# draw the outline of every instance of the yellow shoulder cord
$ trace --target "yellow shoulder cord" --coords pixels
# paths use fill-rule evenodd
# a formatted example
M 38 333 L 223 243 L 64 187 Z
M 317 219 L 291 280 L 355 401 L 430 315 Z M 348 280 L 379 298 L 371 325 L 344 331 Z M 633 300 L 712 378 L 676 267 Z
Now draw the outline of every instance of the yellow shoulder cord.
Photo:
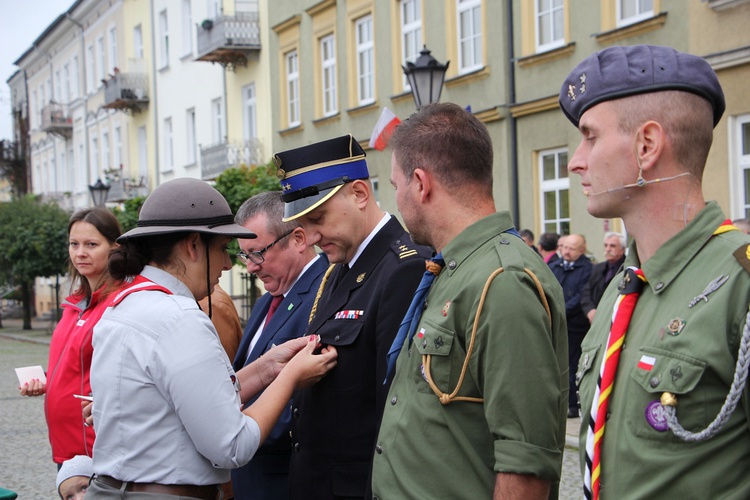
M 328 279 L 331 273 L 335 266 L 335 264 L 331 264 L 327 270 L 320 284 L 312 307 L 308 321 L 308 325 L 312 322 L 315 316 L 318 304 L 323 292 Z
M 500 267 L 491 274 L 485 283 L 479 303 L 477 312 L 475 316 L 472 330 L 464 361 L 457 385 L 453 391 L 449 394 L 442 392 L 435 384 L 431 375 L 430 365 L 432 356 L 428 354 L 423 354 L 422 357 L 425 378 L 433 391 L 438 397 L 442 405 L 446 405 L 454 401 L 460 401 L 482 403 L 484 398 L 479 398 L 463 396 L 456 396 L 462 386 L 474 345 L 480 317 L 489 288 L 495 277 L 504 271 L 503 267 Z M 535 284 L 541 300 L 551 324 L 552 320 L 550 308 L 542 285 L 535 274 L 528 268 L 523 269 L 531 278 Z

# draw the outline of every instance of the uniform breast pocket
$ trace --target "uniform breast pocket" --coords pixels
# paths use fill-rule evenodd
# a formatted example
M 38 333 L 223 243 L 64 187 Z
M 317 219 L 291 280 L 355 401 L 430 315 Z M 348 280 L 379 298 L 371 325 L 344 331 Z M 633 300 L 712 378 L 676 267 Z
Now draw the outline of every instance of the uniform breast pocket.
M 338 350 L 337 365 L 334 371 L 328 377 L 337 393 L 349 393 L 361 391 L 364 384 L 371 384 L 370 376 L 363 376 L 374 372 L 374 359 L 363 359 L 367 354 L 366 347 L 366 339 L 359 337 L 364 337 L 363 328 L 365 322 L 361 319 L 333 319 L 326 322 L 318 331 L 323 345 L 335 346 Z
M 630 377 L 635 383 L 633 389 L 637 394 L 629 394 L 633 403 L 628 409 L 628 424 L 637 436 L 654 440 L 679 440 L 669 430 L 664 409 L 660 403 L 661 396 L 665 391 L 677 395 L 677 418 L 683 428 L 695 432 L 704 429 L 709 423 L 710 418 L 706 395 L 709 391 L 704 387 L 697 389 L 703 378 L 707 363 L 684 354 L 653 348 L 643 348 L 638 352 L 637 365 L 630 367 Z
M 331 345 L 339 347 L 353 344 L 359 336 L 364 324 L 364 319 L 351 320 L 347 319 L 328 320 L 317 332 L 321 338 L 321 343 L 327 345 Z
M 458 345 L 454 345 L 455 332 L 435 324 L 428 320 L 423 320 L 420 329 L 415 336 L 413 342 L 413 350 L 421 357 L 420 372 L 416 375 L 422 382 L 417 384 L 420 392 L 433 392 L 427 381 L 430 376 L 435 385 L 443 392 L 451 393 L 453 389 L 450 385 L 451 381 L 452 361 L 458 354 L 450 356 L 452 349 L 458 349 Z M 464 361 L 462 356 L 460 362 Z
M 581 381 L 584 376 L 588 375 L 594 365 L 594 361 L 599 350 L 599 346 L 591 346 L 589 347 L 583 346 L 581 355 L 579 359 L 578 366 L 575 376 L 575 380 L 576 386 L 580 386 Z M 570 388 L 571 392 L 576 388 Z

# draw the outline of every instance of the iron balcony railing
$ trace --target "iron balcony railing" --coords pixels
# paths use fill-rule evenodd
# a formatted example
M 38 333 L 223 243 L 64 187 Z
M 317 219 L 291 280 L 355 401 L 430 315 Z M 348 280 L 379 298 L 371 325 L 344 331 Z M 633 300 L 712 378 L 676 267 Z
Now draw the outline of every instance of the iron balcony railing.
M 233 15 L 222 15 L 212 19 L 206 19 L 197 27 L 197 60 L 224 63 L 232 63 L 234 58 L 238 56 L 244 57 L 243 52 L 260 50 L 261 46 L 260 35 L 259 16 L 258 12 L 241 12 Z
M 213 180 L 230 167 L 237 167 L 241 165 L 251 166 L 263 163 L 262 143 L 257 139 L 251 139 L 238 143 L 231 143 L 225 142 L 205 147 L 201 147 L 201 175 L 203 180 Z

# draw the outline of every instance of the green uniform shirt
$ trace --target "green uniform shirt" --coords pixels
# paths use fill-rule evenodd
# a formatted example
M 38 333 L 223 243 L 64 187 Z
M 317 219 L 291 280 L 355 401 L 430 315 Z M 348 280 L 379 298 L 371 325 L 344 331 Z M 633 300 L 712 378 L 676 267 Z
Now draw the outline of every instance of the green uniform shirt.
M 497 472 L 528 474 L 551 480 L 554 499 L 560 474 L 564 441 L 568 393 L 567 344 L 564 301 L 559 284 L 546 265 L 520 238 L 502 231 L 513 227 L 508 212 L 494 214 L 470 226 L 442 250 L 446 265 L 433 284 L 412 345 L 404 344 L 396 366 L 396 373 L 387 400 L 376 448 L 373 473 L 373 495 L 381 499 L 474 499 L 491 498 Z M 456 401 L 443 406 L 423 376 L 423 355 L 431 354 L 431 371 L 434 382 L 444 393 L 451 393 L 457 385 L 482 291 L 490 274 L 503 265 L 505 269 L 490 285 L 480 318 L 474 348 L 459 396 L 484 397 L 484 403 Z M 552 326 L 532 280 L 522 268 L 529 267 L 542 282 L 552 313 Z
M 610 401 L 602 445 L 600 494 L 602 499 L 642 499 L 667 498 L 690 499 L 750 499 L 750 432 L 748 428 L 748 385 L 735 412 L 719 434 L 703 443 L 688 443 L 678 438 L 668 429 L 659 400 L 664 391 L 677 394 L 676 414 L 680 423 L 687 431 L 700 432 L 716 417 L 728 393 L 734 374 L 740 340 L 750 302 L 750 276 L 731 254 L 741 246 L 744 254 L 750 238 L 738 230 L 712 235 L 725 218 L 717 204 L 712 201 L 680 232 L 664 244 L 642 267 L 648 281 L 639 298 L 626 334 Z M 594 323 L 583 343 L 577 376 L 580 380 L 580 397 L 583 413 L 581 436 L 581 464 L 585 463 L 585 443 L 590 411 L 610 327 L 620 274 L 613 279 L 598 307 Z M 724 284 L 703 299 L 699 298 L 710 282 L 723 276 L 729 277 Z M 625 266 L 640 266 L 635 246 L 631 246 Z

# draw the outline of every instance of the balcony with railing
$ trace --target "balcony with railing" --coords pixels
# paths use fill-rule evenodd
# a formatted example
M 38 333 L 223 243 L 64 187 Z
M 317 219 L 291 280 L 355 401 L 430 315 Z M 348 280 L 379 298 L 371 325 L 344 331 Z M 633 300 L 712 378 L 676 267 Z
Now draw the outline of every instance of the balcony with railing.
M 125 73 L 116 71 L 114 75 L 105 81 L 104 108 L 121 110 L 132 113 L 138 112 L 149 103 L 148 90 L 148 74 L 140 72 Z
M 109 187 L 106 200 L 109 203 L 120 203 L 138 196 L 144 196 L 148 195 L 145 177 L 125 177 L 122 173 L 122 168 L 118 169 L 111 169 L 105 172 L 105 182 Z
M 240 143 L 221 143 L 205 147 L 201 147 L 201 175 L 202 179 L 208 181 L 214 179 L 227 169 L 243 165 L 250 166 L 264 163 L 263 160 L 262 145 L 259 139 L 251 139 Z
M 72 119 L 66 106 L 52 102 L 42 108 L 42 121 L 41 128 L 44 132 L 64 138 L 70 138 L 72 135 Z
M 260 37 L 259 14 L 255 12 L 239 12 L 233 15 L 222 15 L 212 19 L 205 19 L 197 28 L 197 60 L 218 63 L 226 67 L 246 66 L 248 56 L 257 57 L 261 48 Z

